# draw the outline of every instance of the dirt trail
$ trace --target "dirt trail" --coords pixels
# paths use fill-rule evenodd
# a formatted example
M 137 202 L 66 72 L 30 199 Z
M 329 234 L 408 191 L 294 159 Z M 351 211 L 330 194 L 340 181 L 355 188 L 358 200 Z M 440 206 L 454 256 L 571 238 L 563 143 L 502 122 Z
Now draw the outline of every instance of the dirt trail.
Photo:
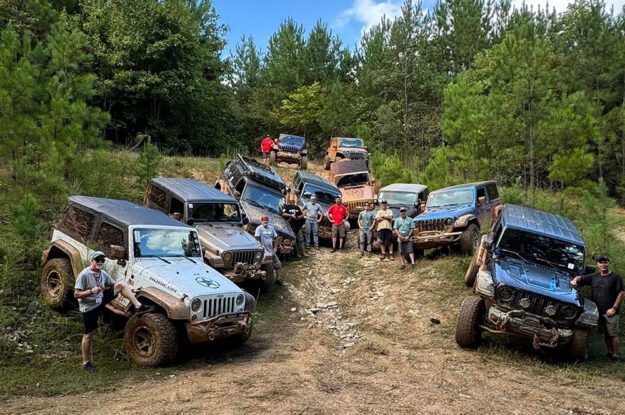
M 313 251 L 310 259 L 286 262 L 284 272 L 285 286 L 276 286 L 277 316 L 263 316 L 250 341 L 238 351 L 219 357 L 207 357 L 207 365 L 180 370 L 175 377 L 163 380 L 120 385 L 116 390 L 72 396 L 43 398 L 21 397 L 6 402 L 0 412 L 62 414 L 90 412 L 103 414 L 148 412 L 152 414 L 197 413 L 374 414 L 431 414 L 613 414 L 625 412 L 625 381 L 597 375 L 575 377 L 566 365 L 541 362 L 531 354 L 497 353 L 489 345 L 473 352 L 456 347 L 453 337 L 456 313 L 463 294 L 458 273 L 464 260 L 455 256 L 420 260 L 416 270 L 400 270 L 400 260 L 382 263 L 375 257 L 360 257 L 353 239 L 346 252 L 331 254 L 327 248 Z

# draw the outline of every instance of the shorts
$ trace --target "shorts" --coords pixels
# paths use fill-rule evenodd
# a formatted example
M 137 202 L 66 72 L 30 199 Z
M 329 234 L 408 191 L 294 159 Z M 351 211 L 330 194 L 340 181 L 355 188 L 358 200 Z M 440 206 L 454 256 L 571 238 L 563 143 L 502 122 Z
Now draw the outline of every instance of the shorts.
M 345 238 L 346 234 L 345 224 L 338 225 L 338 226 L 333 224 L 332 227 L 332 237 L 335 238 Z
M 413 253 L 413 242 L 409 239 L 406 243 L 400 240 L 398 240 L 398 249 L 400 254 L 408 254 Z
M 619 327 L 620 315 L 616 314 L 609 318 L 605 313 L 599 317 L 598 327 L 599 333 L 605 334 L 609 337 L 618 337 L 619 333 Z
M 114 289 L 115 288 L 111 287 L 103 290 L 103 294 L 102 303 L 95 308 L 86 312 L 82 313 L 83 317 L 84 329 L 84 334 L 88 334 L 94 332 L 98 327 L 98 318 L 104 309 L 105 305 L 111 302 L 115 297 L 114 293 Z
M 378 231 L 378 238 L 380 242 L 386 245 L 387 244 L 391 242 L 392 242 L 392 231 L 389 229 L 382 229 Z
M 277 254 L 273 254 L 272 259 L 272 265 L 275 271 L 281 268 L 282 266 L 280 259 L 279 259 Z
M 269 152 L 265 153 L 264 151 L 262 154 L 262 158 L 265 159 L 269 158 L 270 154 Z

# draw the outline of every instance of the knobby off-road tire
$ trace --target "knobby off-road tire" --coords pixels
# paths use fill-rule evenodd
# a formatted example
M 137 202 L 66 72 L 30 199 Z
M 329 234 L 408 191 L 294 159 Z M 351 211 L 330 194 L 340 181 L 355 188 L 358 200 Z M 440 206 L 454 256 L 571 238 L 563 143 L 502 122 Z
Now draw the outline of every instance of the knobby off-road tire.
M 477 348 L 481 342 L 481 330 L 478 326 L 482 323 L 485 307 L 484 301 L 481 297 L 474 296 L 463 299 L 457 321 L 455 337 L 456 343 L 463 348 Z
M 73 278 L 73 273 L 70 261 L 66 258 L 55 258 L 50 260 L 45 264 L 41 276 L 40 287 L 45 305 L 46 304 L 52 308 L 58 310 L 63 308 L 69 304 L 70 298 L 71 286 Z
M 275 165 L 276 163 L 277 155 L 275 151 L 271 151 L 269 156 L 269 160 L 271 165 Z
M 300 161 L 300 168 L 301 170 L 305 170 L 307 169 L 308 161 L 308 157 L 303 155 Z
M 324 158 L 324 170 L 328 170 L 330 169 L 331 161 L 327 155 Z
M 263 280 L 261 280 L 261 287 L 260 287 L 262 292 L 266 292 L 272 287 L 275 280 L 275 271 L 273 267 L 273 264 L 265 264 L 261 266 L 261 269 L 266 272 L 266 278 Z
M 573 332 L 572 338 L 568 346 L 569 348 L 568 352 L 571 359 L 578 361 L 582 361 L 587 358 L 588 340 L 590 331 L 578 328 L 575 328 Z
M 477 264 L 477 258 L 478 252 L 476 252 L 472 258 L 471 262 L 466 272 L 464 282 L 466 287 L 470 288 L 474 286 L 477 275 L 479 270 L 479 266 Z
M 140 315 L 131 317 L 127 323 L 125 328 L 124 339 L 125 348 L 129 357 L 135 364 L 147 366 L 156 366 L 165 364 L 171 361 L 177 356 L 179 344 L 178 339 L 177 332 L 173 324 L 166 316 L 156 313 L 147 313 Z
M 461 235 L 459 242 L 460 252 L 465 255 L 470 255 L 474 254 L 479 246 L 480 236 L 480 230 L 478 226 L 474 224 L 470 224 Z

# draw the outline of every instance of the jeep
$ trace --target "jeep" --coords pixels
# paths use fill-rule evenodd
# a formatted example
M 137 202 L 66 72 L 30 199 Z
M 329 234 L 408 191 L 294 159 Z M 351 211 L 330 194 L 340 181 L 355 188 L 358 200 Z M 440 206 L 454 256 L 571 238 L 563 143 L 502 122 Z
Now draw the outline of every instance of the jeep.
M 280 134 L 277 144 L 274 144 L 270 153 L 270 163 L 273 165 L 280 162 L 285 162 L 291 164 L 298 164 L 300 169 L 304 170 L 307 169 L 308 159 L 308 155 L 306 147 L 305 138 L 300 136 L 285 134 Z
M 274 272 L 271 253 L 265 254 L 265 250 L 255 238 L 242 228 L 249 221 L 240 208 L 239 203 L 231 196 L 219 191 L 204 183 L 194 179 L 176 178 L 156 178 L 149 181 L 144 198 L 144 206 L 164 212 L 176 219 L 195 227 L 198 233 L 204 253 L 204 261 L 213 268 L 218 270 L 235 283 L 254 281 L 261 282 L 263 289 L 269 289 L 274 282 Z
M 326 151 L 326 155 L 324 159 L 324 166 L 325 170 L 329 170 L 332 163 L 336 161 L 362 159 L 368 162 L 369 154 L 362 139 L 358 138 L 338 137 L 333 137 L 330 141 L 330 145 Z
M 419 249 L 427 249 L 453 245 L 458 246 L 463 254 L 472 254 L 479 246 L 481 229 L 487 230 L 491 225 L 495 209 L 500 204 L 499 193 L 495 181 L 472 183 L 453 186 L 431 192 L 428 197 L 424 212 L 415 218 L 414 246 Z
M 330 181 L 341 190 L 343 204 L 347 205 L 350 215 L 350 219 L 356 220 L 360 212 L 364 210 L 367 204 L 376 202 L 374 194 L 374 186 L 375 180 L 369 172 L 366 160 L 359 159 L 357 160 L 345 160 L 334 163 L 330 166 L 329 177 Z
M 253 159 L 238 155 L 235 159 L 227 162 L 224 170 L 215 184 L 215 188 L 238 199 L 250 222 L 244 226 L 246 230 L 253 235 L 256 228 L 261 223 L 260 218 L 264 215 L 268 215 L 270 224 L 275 228 L 278 235 L 278 254 L 289 254 L 293 252 L 295 243 L 295 236 L 289 223 L 279 214 L 288 188 L 280 176 L 269 166 L 264 165 Z
M 393 217 L 399 217 L 399 211 L 402 207 L 407 209 L 407 216 L 413 218 L 420 214 L 425 206 L 425 202 L 429 193 L 427 186 L 419 184 L 395 183 L 380 189 L 377 199 L 387 201 L 389 207 L 393 212 Z
M 329 181 L 319 176 L 309 172 L 300 170 L 296 174 L 293 180 L 291 193 L 295 195 L 298 204 L 302 209 L 313 195 L 317 197 L 317 201 L 321 206 L 324 213 L 324 217 L 319 224 L 318 229 L 318 236 L 322 239 L 331 239 L 332 224 L 327 217 L 327 211 L 335 202 L 336 197 L 342 197 L 341 191 Z M 349 230 L 349 222 L 346 222 L 346 230 Z
M 598 310 L 594 302 L 584 298 L 569 283 L 575 276 L 594 271 L 593 267 L 584 267 L 585 245 L 580 234 L 571 221 L 566 218 L 525 207 L 507 204 L 502 208 L 490 233 L 482 237 L 480 247 L 474 256 L 465 277 L 465 284 L 472 287 L 476 296 L 466 297 L 461 305 L 456 327 L 456 342 L 462 347 L 472 348 L 479 346 L 482 332 L 526 337 L 531 339 L 534 347 L 554 348 L 560 346 L 566 347 L 571 358 L 582 361 L 586 356 L 589 331 L 597 326 Z
M 107 256 L 103 269 L 116 281 L 122 281 L 139 288 L 136 296 L 144 304 L 153 305 L 154 311 L 138 315 L 133 314 L 131 303 L 120 295 L 105 307 L 111 311 L 127 318 L 124 335 L 124 345 L 130 359 L 137 364 L 152 366 L 167 363 L 175 358 L 179 351 L 180 335 L 192 343 L 210 342 L 219 339 L 227 339 L 241 345 L 250 337 L 252 330 L 251 312 L 255 305 L 255 299 L 202 261 L 202 250 L 196 230 L 169 217 L 161 212 L 143 207 L 127 201 L 72 195 L 53 230 L 50 247 L 43 252 L 43 267 L 40 284 L 44 300 L 51 308 L 62 309 L 71 304 L 75 278 L 88 264 L 88 256 L 95 250 L 103 251 Z

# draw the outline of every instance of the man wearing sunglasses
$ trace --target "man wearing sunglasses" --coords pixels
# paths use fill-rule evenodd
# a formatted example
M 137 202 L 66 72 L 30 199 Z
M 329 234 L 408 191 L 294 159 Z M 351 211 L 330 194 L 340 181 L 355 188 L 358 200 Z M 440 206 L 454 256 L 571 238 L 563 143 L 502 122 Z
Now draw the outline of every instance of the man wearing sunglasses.
M 91 342 L 93 334 L 98 327 L 98 318 L 105 306 L 120 294 L 132 303 L 136 314 L 144 313 L 151 310 L 138 301 L 129 285 L 123 282 L 116 282 L 102 269 L 107 255 L 100 251 L 94 251 L 89 255 L 90 265 L 81 272 L 76 279 L 74 295 L 79 304 L 79 309 L 83 316 L 84 330 L 81 346 L 83 358 L 83 370 L 90 372 L 96 369 L 92 363 L 91 348 Z

